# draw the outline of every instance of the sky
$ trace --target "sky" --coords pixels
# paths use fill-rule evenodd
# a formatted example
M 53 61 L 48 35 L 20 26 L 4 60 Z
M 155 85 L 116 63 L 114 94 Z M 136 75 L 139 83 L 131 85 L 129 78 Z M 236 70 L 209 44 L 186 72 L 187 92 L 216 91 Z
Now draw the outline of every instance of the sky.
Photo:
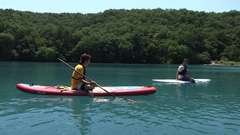
M 97 13 L 102 12 L 109 9 L 153 9 L 159 8 L 166 9 L 180 9 L 185 8 L 189 10 L 197 11 L 214 12 L 227 12 L 233 10 L 240 11 L 240 0 L 0 0 L 0 9 L 11 9 L 23 11 L 28 11 L 44 13 L 48 12 L 53 13 L 84 13 L 82 14 L 91 13 Z

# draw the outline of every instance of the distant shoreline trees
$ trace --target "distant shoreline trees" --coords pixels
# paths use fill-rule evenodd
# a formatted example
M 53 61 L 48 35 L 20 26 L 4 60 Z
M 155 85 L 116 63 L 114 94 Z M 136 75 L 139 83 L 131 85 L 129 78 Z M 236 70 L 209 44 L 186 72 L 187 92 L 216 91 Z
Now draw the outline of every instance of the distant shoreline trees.
M 184 9 L 176 10 L 169 9 L 165 10 L 161 9 L 145 10 L 146 9 L 120 10 L 107 10 L 102 13 L 91 14 L 71 13 L 63 13 L 59 14 L 51 13 L 38 13 L 18 11 L 10 9 L 0 9 L 0 61 L 56 61 L 56 58 L 59 57 L 69 61 L 78 61 L 81 54 L 86 53 L 92 55 L 92 62 L 112 63 L 116 62 L 125 63 L 167 63 L 172 64 L 181 62 L 183 58 L 189 58 L 193 64 L 209 64 L 211 60 L 240 61 L 240 11 L 234 11 L 219 13 L 211 13 L 192 11 Z

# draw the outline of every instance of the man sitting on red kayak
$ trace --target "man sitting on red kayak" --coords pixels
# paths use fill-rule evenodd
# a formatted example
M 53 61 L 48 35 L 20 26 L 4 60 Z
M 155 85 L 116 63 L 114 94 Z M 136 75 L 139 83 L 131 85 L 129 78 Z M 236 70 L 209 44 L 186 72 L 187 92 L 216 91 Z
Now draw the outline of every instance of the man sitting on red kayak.
M 176 80 L 187 81 L 195 82 L 195 80 L 193 79 L 188 71 L 187 67 L 189 60 L 188 59 L 184 59 L 183 62 L 184 63 L 180 65 L 177 72 Z M 189 76 L 186 75 L 187 73 L 188 75 Z
M 93 95 L 92 91 L 96 85 L 96 82 L 92 81 L 90 81 L 75 71 L 73 71 L 71 83 L 71 89 L 76 90 L 86 90 L 89 95 L 89 96 L 93 97 Z M 83 74 L 84 75 L 86 75 L 86 69 L 85 67 L 89 65 L 91 57 L 91 56 L 85 53 L 81 55 L 79 63 L 75 68 L 75 70 L 76 70 Z

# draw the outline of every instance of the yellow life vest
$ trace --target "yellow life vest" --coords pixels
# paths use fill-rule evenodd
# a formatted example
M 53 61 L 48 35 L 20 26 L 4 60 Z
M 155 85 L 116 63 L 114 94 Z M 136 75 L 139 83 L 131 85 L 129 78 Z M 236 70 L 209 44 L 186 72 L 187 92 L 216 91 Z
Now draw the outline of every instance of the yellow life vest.
M 71 89 L 75 89 L 77 85 L 81 83 L 80 79 L 79 81 L 80 78 L 83 79 L 83 76 L 76 72 L 77 71 L 73 71 L 71 83 Z M 75 70 L 76 70 L 83 74 L 85 73 L 84 68 L 81 64 L 78 64 L 75 68 Z

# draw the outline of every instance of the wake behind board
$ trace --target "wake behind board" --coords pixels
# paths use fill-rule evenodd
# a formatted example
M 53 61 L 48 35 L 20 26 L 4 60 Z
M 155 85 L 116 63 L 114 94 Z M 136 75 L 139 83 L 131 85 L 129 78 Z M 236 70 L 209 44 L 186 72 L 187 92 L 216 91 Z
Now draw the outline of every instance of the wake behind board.
M 57 95 L 76 96 L 88 96 L 87 92 L 83 90 L 71 90 L 71 88 L 62 86 L 61 87 L 53 86 L 52 86 L 33 85 L 20 83 L 15 86 L 19 89 L 19 90 L 24 92 L 33 94 L 50 95 Z M 144 95 L 153 94 L 156 92 L 156 88 L 151 86 L 117 86 L 113 87 L 102 87 L 106 90 L 116 96 L 127 96 Z M 109 94 L 100 88 L 98 87 L 96 87 L 93 91 L 94 96 L 110 96 Z
M 184 81 L 173 79 L 153 79 L 151 80 L 155 82 L 166 83 L 193 83 L 190 81 Z M 206 83 L 211 81 L 211 79 L 194 79 L 195 81 L 195 83 Z

